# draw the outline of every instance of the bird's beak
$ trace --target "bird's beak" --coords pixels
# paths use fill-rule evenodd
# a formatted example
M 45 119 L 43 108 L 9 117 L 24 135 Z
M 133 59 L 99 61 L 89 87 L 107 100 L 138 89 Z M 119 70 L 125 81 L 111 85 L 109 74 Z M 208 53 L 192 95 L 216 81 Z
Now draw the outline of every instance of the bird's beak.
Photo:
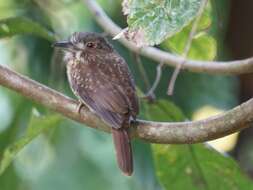
M 67 41 L 61 41 L 59 42 L 55 42 L 53 45 L 53 47 L 64 49 L 69 50 L 67 49 L 72 49 L 73 48 L 73 44 L 71 42 Z

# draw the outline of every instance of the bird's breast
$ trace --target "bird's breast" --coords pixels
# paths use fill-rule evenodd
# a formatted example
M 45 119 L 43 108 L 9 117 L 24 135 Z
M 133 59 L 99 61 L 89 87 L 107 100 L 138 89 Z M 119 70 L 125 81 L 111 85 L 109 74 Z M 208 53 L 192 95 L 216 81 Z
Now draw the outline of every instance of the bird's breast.
M 67 75 L 70 86 L 75 95 L 77 95 L 78 87 L 79 89 L 82 85 L 83 87 L 83 82 L 84 82 L 81 75 L 82 70 L 81 72 L 82 67 L 81 69 L 80 65 L 81 63 L 79 61 L 75 60 L 72 60 L 68 62 L 67 67 Z

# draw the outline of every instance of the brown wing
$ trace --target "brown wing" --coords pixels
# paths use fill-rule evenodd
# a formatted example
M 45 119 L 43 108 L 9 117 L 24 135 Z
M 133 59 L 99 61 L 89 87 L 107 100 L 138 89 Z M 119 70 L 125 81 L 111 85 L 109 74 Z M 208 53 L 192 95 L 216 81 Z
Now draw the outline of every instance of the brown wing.
M 103 59 L 103 61 L 95 59 L 97 61 L 87 65 L 83 64 L 79 64 L 79 67 L 86 67 L 79 69 L 79 81 L 83 81 L 83 85 L 75 85 L 75 81 L 72 81 L 72 87 L 81 100 L 99 115 L 102 119 L 113 127 L 118 128 L 122 127 L 123 123 L 127 121 L 128 122 L 130 117 L 135 118 L 138 112 L 138 103 L 133 82 L 127 66 L 124 62 L 120 62 L 120 67 L 118 63 L 114 64 L 113 60 L 114 61 L 119 61 L 119 59 L 115 59 L 111 56 Z M 124 59 L 120 59 L 122 61 Z
M 128 117 L 129 113 L 128 105 L 124 96 L 120 91 L 114 91 L 114 87 L 109 83 L 105 85 L 107 86 L 100 87 L 96 87 L 96 90 L 90 89 L 83 91 L 84 90 L 77 91 L 78 94 L 82 101 L 98 114 L 103 120 L 112 126 L 116 128 L 120 128 Z
M 122 58 L 115 52 L 111 54 L 110 54 L 103 59 L 104 64 L 102 64 L 98 65 L 98 70 L 103 78 L 114 85 L 118 86 L 119 90 L 123 93 L 128 103 L 128 106 L 130 110 L 130 115 L 135 118 L 139 111 L 139 107 L 138 100 L 136 93 L 134 81 L 131 74 L 127 64 L 126 63 L 123 58 Z

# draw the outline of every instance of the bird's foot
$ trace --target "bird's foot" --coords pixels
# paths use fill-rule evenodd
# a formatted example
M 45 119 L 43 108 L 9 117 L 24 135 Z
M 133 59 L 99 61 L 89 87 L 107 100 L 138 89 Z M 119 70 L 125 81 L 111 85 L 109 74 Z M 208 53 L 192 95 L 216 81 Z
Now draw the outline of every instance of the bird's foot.
M 80 115 L 81 111 L 81 110 L 84 105 L 80 100 L 79 103 L 77 107 L 77 113 L 79 113 Z

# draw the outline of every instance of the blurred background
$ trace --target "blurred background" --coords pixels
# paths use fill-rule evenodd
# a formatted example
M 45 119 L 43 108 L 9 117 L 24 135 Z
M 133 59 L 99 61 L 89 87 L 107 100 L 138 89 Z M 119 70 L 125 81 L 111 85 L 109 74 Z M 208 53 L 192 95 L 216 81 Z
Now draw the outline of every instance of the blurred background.
M 153 146 L 134 139 L 135 171 L 134 176 L 130 178 L 122 175 L 117 167 L 111 136 L 102 132 L 94 130 L 60 116 L 36 104 L 5 88 L 0 87 L 0 160 L 8 146 L 22 144 L 22 139 L 29 137 L 29 131 L 35 127 L 47 128 L 35 138 L 31 138 L 19 148 L 15 147 L 17 155 L 15 159 L 0 177 L 0 190 L 49 190 L 58 189 L 67 190 L 72 189 L 135 190 L 146 189 L 144 190 L 162 189 L 168 187 L 164 181 L 168 182 L 171 189 L 205 189 L 215 178 L 215 174 L 209 179 L 209 174 L 197 169 L 192 171 L 189 162 L 201 162 L 208 158 L 194 158 L 193 150 L 203 155 L 204 148 L 197 145 L 185 149 L 186 145 L 167 146 L 168 162 L 166 177 L 159 175 L 163 172 L 158 162 L 162 163 L 166 160 L 160 155 L 161 151 L 165 151 L 162 145 Z M 83 2 L 78 0 L 0 0 L 0 32 L 9 29 L 1 19 L 27 17 L 47 31 L 47 35 L 31 35 L 23 34 L 0 38 L 0 64 L 8 65 L 16 71 L 74 98 L 67 83 L 64 65 L 61 52 L 55 52 L 51 46 L 55 39 L 65 39 L 75 31 L 89 31 L 104 32 L 94 20 Z M 252 85 L 253 79 L 252 75 L 234 76 L 223 76 L 192 73 L 186 71 L 182 71 L 177 81 L 173 97 L 167 97 L 166 91 L 173 68 L 165 66 L 163 70 L 162 79 L 155 93 L 157 98 L 154 104 L 142 99 L 140 118 L 161 121 L 177 121 L 202 119 L 225 111 L 252 97 L 253 91 Z M 211 1 L 205 16 L 208 22 L 203 28 L 204 34 L 195 40 L 189 58 L 211 60 L 215 59 L 222 60 L 240 59 L 252 56 L 253 44 L 252 32 L 253 28 L 249 23 L 252 14 L 253 3 L 249 0 L 241 2 L 234 0 Z M 247 129 L 240 133 L 209 143 L 216 149 L 233 157 L 240 166 L 239 170 L 235 161 L 230 165 L 236 165 L 236 174 L 228 172 L 227 176 L 236 176 L 242 171 L 246 172 L 242 175 L 244 179 L 231 186 L 240 187 L 241 181 L 245 181 L 242 189 L 250 189 L 248 177 L 253 178 L 253 141 L 251 137 L 253 129 Z M 108 37 L 117 50 L 127 61 L 133 74 L 139 90 L 144 94 L 154 80 L 156 73 L 156 64 L 150 60 L 141 56 L 141 64 L 133 53 Z M 123 28 L 127 26 L 126 19 L 122 14 L 121 0 L 98 0 L 98 2 L 112 19 Z M 160 45 L 163 50 L 181 54 L 185 42 L 185 37 L 190 28 L 187 28 Z M 194 171 L 201 178 L 208 177 L 207 181 L 195 183 Z M 227 162 L 225 157 L 216 167 L 235 167 L 219 164 Z M 215 171 L 209 166 L 202 165 L 202 170 L 207 171 Z M 221 185 L 218 189 L 228 189 L 229 185 L 225 186 Z M 216 155 L 211 162 L 217 160 Z M 188 158 L 182 161 L 181 157 Z M 185 171 L 184 175 L 178 172 Z M 189 176 L 189 180 L 183 175 Z

